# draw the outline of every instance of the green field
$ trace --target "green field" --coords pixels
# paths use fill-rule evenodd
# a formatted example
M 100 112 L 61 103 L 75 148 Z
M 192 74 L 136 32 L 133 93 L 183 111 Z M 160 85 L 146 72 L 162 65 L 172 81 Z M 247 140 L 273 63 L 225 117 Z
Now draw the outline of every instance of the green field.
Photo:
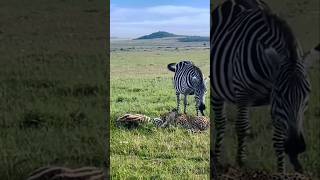
M 0 55 L 0 100 L 0 179 L 25 179 L 31 172 L 40 167 L 50 165 L 74 167 L 89 166 L 103 167 L 105 148 L 104 135 L 106 131 L 104 102 L 105 98 L 106 52 L 103 48 L 106 40 L 105 19 L 105 3 L 101 1 L 64 1 L 56 0 L 44 2 L 40 0 L 26 1 L 0 1 Z
M 320 42 L 320 23 L 319 19 L 320 15 L 320 2 L 317 0 L 304 1 L 292 0 L 277 1 L 279 0 L 265 0 L 272 10 L 282 18 L 286 20 L 291 27 L 297 38 L 300 42 L 304 50 L 307 51 L 312 48 Z M 248 143 L 247 167 L 254 169 L 263 169 L 274 172 L 276 171 L 276 160 L 272 142 L 272 127 L 270 113 L 270 107 L 259 107 L 250 110 L 250 123 L 252 128 Z M 302 154 L 300 158 L 306 174 L 307 174 L 315 179 L 320 179 L 319 166 L 320 168 L 320 157 L 319 153 L 320 145 L 319 137 L 320 117 L 320 84 L 319 80 L 320 72 L 320 64 L 318 59 L 309 72 L 309 76 L 312 88 L 309 104 L 309 108 L 306 114 L 304 122 L 304 129 L 307 147 L 306 152 Z M 234 130 L 235 112 L 235 107 L 229 107 L 227 111 L 229 120 L 224 149 L 224 153 L 222 161 L 226 164 L 230 164 L 235 165 L 236 149 L 236 135 Z M 217 1 L 211 2 L 212 9 L 223 0 L 219 0 Z M 291 165 L 287 162 L 287 169 L 289 172 L 293 172 Z
M 201 43 L 180 43 L 170 39 L 165 40 L 116 41 L 111 43 L 111 135 L 111 176 L 115 179 L 122 179 L 129 178 L 134 179 L 149 178 L 160 179 L 208 179 L 209 175 L 209 131 L 194 134 L 186 131 L 185 129 L 174 127 L 163 129 L 158 129 L 151 123 L 137 129 L 129 130 L 115 126 L 115 120 L 120 116 L 126 113 L 139 113 L 144 114 L 153 118 L 158 117 L 176 107 L 176 99 L 175 92 L 172 81 L 173 73 L 166 69 L 167 64 L 173 62 L 177 62 L 183 59 L 190 59 L 203 70 L 203 73 L 208 77 L 209 67 L 209 49 Z M 189 103 L 188 112 L 195 115 L 195 110 L 193 97 L 190 96 Z M 209 98 L 207 98 L 208 110 L 204 113 L 209 114 Z

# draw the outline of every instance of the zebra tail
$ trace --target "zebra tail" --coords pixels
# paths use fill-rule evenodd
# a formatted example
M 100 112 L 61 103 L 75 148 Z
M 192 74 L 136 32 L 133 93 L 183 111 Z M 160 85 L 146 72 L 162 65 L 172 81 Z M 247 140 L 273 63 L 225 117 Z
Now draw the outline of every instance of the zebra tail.
M 167 67 L 170 71 L 175 72 L 176 69 L 175 68 L 176 63 L 171 63 L 167 65 Z

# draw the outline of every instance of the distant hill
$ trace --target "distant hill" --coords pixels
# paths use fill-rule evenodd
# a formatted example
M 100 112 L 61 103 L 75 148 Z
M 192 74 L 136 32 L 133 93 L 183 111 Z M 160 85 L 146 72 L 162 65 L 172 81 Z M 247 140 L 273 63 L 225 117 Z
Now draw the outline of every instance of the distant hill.
M 155 32 L 151 34 L 139 37 L 134 40 L 147 39 L 152 39 L 159 38 L 174 37 L 178 37 L 181 35 L 178 35 L 171 33 L 163 31 L 157 31 L 159 32 Z
M 198 42 L 209 41 L 210 39 L 209 37 L 197 36 L 184 36 L 186 37 L 179 38 L 178 41 L 183 42 Z
M 199 36 L 192 36 L 182 35 L 178 35 L 171 33 L 163 31 L 157 31 L 159 32 L 150 33 L 152 34 L 142 36 L 135 39 L 133 40 L 141 40 L 154 39 L 161 38 L 176 37 L 178 41 L 183 42 L 198 42 L 209 41 L 209 37 Z

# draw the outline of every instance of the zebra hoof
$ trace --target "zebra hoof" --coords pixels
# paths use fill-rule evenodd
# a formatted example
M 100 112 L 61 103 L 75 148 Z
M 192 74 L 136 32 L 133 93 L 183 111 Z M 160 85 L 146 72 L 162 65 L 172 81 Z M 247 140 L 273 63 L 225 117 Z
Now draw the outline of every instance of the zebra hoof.
M 303 171 L 304 173 L 302 166 L 301 168 L 295 169 L 295 171 L 301 174 L 303 174 Z
M 163 120 L 160 118 L 155 118 L 153 119 L 153 123 L 154 123 L 156 127 L 160 127 L 161 125 L 162 123 L 163 125 Z
M 237 163 L 240 168 L 246 167 L 245 166 L 245 161 L 242 159 L 237 159 Z

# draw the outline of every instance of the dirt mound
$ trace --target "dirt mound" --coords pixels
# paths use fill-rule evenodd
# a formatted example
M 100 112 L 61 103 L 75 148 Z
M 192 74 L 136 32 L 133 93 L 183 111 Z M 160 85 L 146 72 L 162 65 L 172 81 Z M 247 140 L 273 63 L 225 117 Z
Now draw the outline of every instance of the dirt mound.
M 272 173 L 265 171 L 261 170 L 257 170 L 241 169 L 232 167 L 228 167 L 224 169 L 222 174 L 218 175 L 218 179 L 221 180 L 311 180 L 311 178 L 307 176 L 300 174 L 296 173 L 290 174 L 286 174 Z

